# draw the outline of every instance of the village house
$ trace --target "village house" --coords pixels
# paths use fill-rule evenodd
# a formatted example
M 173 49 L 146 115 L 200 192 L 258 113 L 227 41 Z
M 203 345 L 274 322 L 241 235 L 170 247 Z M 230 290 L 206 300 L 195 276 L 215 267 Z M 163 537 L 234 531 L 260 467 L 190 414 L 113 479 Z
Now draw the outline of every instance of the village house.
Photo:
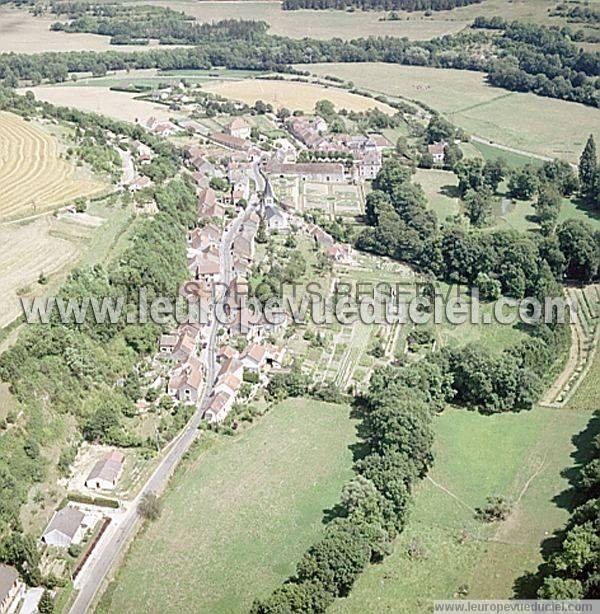
M 356 166 L 358 178 L 365 180 L 374 180 L 382 167 L 382 158 L 381 153 L 376 150 L 370 150 L 358 154 L 356 158 Z
M 154 157 L 154 153 L 152 149 L 148 146 L 138 141 L 134 141 L 133 146 L 135 153 L 136 153 L 138 162 L 142 164 L 146 164 L 150 162 Z
M 310 149 L 317 149 L 325 145 L 329 142 L 322 134 L 327 130 L 327 123 L 322 118 L 317 116 L 313 117 L 307 116 L 293 116 L 286 123 L 287 128 L 293 136 Z
M 187 330 L 191 336 L 195 336 L 197 340 L 201 339 L 205 331 L 204 324 L 210 321 L 213 310 L 213 294 L 209 284 L 203 280 L 190 280 L 181 285 L 178 294 L 191 303 L 193 310 L 189 313 L 190 321 L 179 328 L 184 334 Z
M 230 123 L 225 126 L 226 133 L 234 137 L 241 139 L 246 139 L 250 138 L 251 132 L 251 127 L 244 119 L 240 117 L 235 117 Z
M 118 451 L 113 451 L 106 454 L 96 462 L 85 482 L 85 486 L 88 488 L 106 490 L 113 490 L 122 472 L 124 464 L 124 454 Z
M 225 216 L 225 208 L 219 203 L 216 192 L 212 188 L 208 187 L 201 190 L 198 199 L 198 219 L 214 217 L 221 218 Z
M 253 343 L 247 346 L 246 350 L 242 353 L 241 358 L 244 368 L 257 373 L 260 373 L 266 364 L 267 351 L 265 347 L 255 343 Z
M 205 136 L 210 132 L 207 128 L 201 124 L 191 119 L 183 119 L 179 121 L 179 126 L 188 132 L 194 134 L 200 134 Z M 185 100 L 182 102 L 186 102 Z
M 205 188 L 209 186 L 211 177 L 207 174 L 202 171 L 196 171 L 191 174 L 197 186 L 201 188 Z
M 198 252 L 212 246 L 218 246 L 221 241 L 221 229 L 215 224 L 210 224 L 210 223 L 200 228 L 196 228 L 188 233 L 188 248 L 197 252 Z
M 220 273 L 221 265 L 219 256 L 214 254 L 207 250 L 206 250 L 196 256 L 193 266 L 193 274 L 195 279 L 203 281 L 208 284 L 213 284 Z
M 151 130 L 154 133 L 164 138 L 171 136 L 179 131 L 179 128 L 170 122 L 162 122 L 162 123 L 155 124 Z
M 198 155 L 191 158 L 190 163 L 197 171 L 209 176 L 214 176 L 218 175 L 215 166 L 209 161 L 205 159 L 202 155 Z
M 190 356 L 186 363 L 174 371 L 168 383 L 167 390 L 168 394 L 173 397 L 182 402 L 197 403 L 203 380 L 200 361 L 196 356 Z
M 238 358 L 239 354 L 237 350 L 232 347 L 228 345 L 226 345 L 219 348 L 217 355 L 217 361 L 220 363 L 230 359 Z
M 240 259 L 250 262 L 252 261 L 254 254 L 254 244 L 252 240 L 240 233 L 234 240 L 232 244 L 232 255 Z
M 328 256 L 332 258 L 336 262 L 342 264 L 352 264 L 354 261 L 352 249 L 351 245 L 345 244 L 335 243 L 335 244 L 326 248 L 326 252 Z
M 178 362 L 185 362 L 195 352 L 197 340 L 191 335 L 186 333 L 179 336 L 177 341 L 171 353 L 171 357 Z
M 24 585 L 20 580 L 19 574 L 15 568 L 4 564 L 0 564 L 0 614 L 6 614 L 9 610 L 24 593 Z
M 328 248 L 334 245 L 335 241 L 332 236 L 321 228 L 313 224 L 308 224 L 306 228 L 308 233 L 312 236 L 318 246 L 325 248 Z
M 219 371 L 218 377 L 220 378 L 226 374 L 232 374 L 239 379 L 243 379 L 243 363 L 236 357 L 231 357 L 229 358 L 225 358 L 221 363 L 221 367 Z
M 129 192 L 136 192 L 146 188 L 152 187 L 153 183 L 151 179 L 145 176 L 138 176 L 129 186 Z
M 249 174 L 251 171 L 250 167 L 246 164 L 237 163 L 232 161 L 228 164 L 227 173 L 227 177 L 231 186 L 232 200 L 235 203 L 242 199 L 248 200 L 250 196 L 250 179 Z
M 268 205 L 264 207 L 263 216 L 268 229 L 271 230 L 282 232 L 289 230 L 289 222 L 286 214 L 282 212 L 279 208 L 274 205 Z
M 178 338 L 177 335 L 171 334 L 161 334 L 159 341 L 159 352 L 164 355 L 171 355 L 177 343 Z
M 234 255 L 233 259 L 232 268 L 233 275 L 247 277 L 250 267 L 250 263 L 246 260 L 238 257 Z
M 43 542 L 49 545 L 67 548 L 72 544 L 78 544 L 82 539 L 84 532 L 83 521 L 86 515 L 79 510 L 69 505 L 56 512 L 49 524 L 46 528 L 41 538 Z
M 233 396 L 223 391 L 213 396 L 207 409 L 204 413 L 203 418 L 212 423 L 218 423 L 223 421 L 227 415 L 233 404 L 234 400 Z
M 375 134 L 369 134 L 369 138 L 375 145 L 377 151 L 382 152 L 386 150 L 391 149 L 394 147 L 392 143 L 388 138 L 381 134 Z
M 430 144 L 427 149 L 429 154 L 432 156 L 434 163 L 438 164 L 442 164 L 444 162 L 445 154 L 445 146 L 448 145 L 444 142 L 437 142 L 439 143 Z
M 219 394 L 220 392 L 224 392 L 229 395 L 235 397 L 242 383 L 242 379 L 229 372 L 218 379 L 214 389 L 214 394 Z

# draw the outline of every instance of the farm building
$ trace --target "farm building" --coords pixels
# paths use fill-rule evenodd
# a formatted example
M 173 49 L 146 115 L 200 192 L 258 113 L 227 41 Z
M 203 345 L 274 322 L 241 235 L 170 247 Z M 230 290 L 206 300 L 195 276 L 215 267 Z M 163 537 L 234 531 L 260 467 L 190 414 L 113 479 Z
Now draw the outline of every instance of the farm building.
M 15 568 L 0 563 L 0 614 L 5 614 L 22 594 L 24 586 L 20 580 L 19 575 Z
M 67 506 L 56 512 L 43 534 L 41 539 L 46 544 L 60 547 L 67 548 L 72 544 L 80 541 L 83 535 L 83 525 L 84 513 L 70 506 Z
M 86 487 L 95 489 L 110 490 L 114 489 L 123 469 L 124 460 L 124 456 L 121 452 L 113 451 L 106 454 L 99 460 L 95 464 L 85 482 Z

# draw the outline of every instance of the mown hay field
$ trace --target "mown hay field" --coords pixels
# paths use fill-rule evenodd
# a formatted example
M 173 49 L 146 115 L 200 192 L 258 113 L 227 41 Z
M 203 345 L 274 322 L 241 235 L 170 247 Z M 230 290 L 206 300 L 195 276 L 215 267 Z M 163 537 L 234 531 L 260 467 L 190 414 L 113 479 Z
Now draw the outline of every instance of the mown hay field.
M 365 111 L 373 108 L 377 108 L 387 113 L 395 112 L 390 106 L 366 97 L 354 94 L 335 88 L 329 88 L 313 84 L 278 80 L 249 79 L 233 82 L 226 82 L 207 85 L 202 89 L 231 99 L 238 100 L 252 105 L 258 100 L 272 104 L 275 108 L 286 107 L 292 110 L 301 110 L 305 112 L 312 112 L 317 101 L 326 99 L 332 102 L 336 108 L 357 111 Z
M 530 93 L 516 93 L 487 85 L 484 74 L 479 72 L 423 67 L 414 67 L 380 63 L 330 64 L 300 65 L 298 67 L 319 75 L 334 75 L 353 82 L 356 86 L 376 92 L 422 102 L 446 115 L 450 120 L 470 133 L 501 144 L 536 154 L 562 158 L 576 163 L 589 133 L 593 133 L 600 140 L 600 110 L 580 104 L 538 96 Z
M 10 219 L 32 215 L 57 207 L 81 196 L 89 196 L 105 189 L 107 185 L 93 178 L 83 169 L 78 168 L 59 157 L 58 144 L 56 140 L 35 124 L 10 113 L 0 113 L 0 220 Z

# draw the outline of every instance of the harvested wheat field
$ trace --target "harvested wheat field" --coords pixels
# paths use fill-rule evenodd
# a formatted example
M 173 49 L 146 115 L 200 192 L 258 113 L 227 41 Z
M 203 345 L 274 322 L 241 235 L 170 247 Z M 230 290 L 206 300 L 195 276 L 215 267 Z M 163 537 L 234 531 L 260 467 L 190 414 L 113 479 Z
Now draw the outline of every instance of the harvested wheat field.
M 59 157 L 57 141 L 38 126 L 10 113 L 0 113 L 0 219 L 12 219 L 36 214 L 59 206 L 81 196 L 88 196 L 102 191 L 106 186 L 102 182 L 95 180 L 83 169 L 78 168 Z
M 142 100 L 136 99 L 140 94 L 114 91 L 104 86 L 61 85 L 59 86 L 40 86 L 20 90 L 23 92 L 28 90 L 33 92 L 36 99 L 59 106 L 66 106 L 111 117 L 115 119 L 135 123 L 145 124 L 150 117 L 155 117 L 160 121 L 166 121 L 171 117 L 176 117 L 177 113 L 172 112 L 165 106 Z
M 211 92 L 231 99 L 253 104 L 258 100 L 272 104 L 274 108 L 286 107 L 292 110 L 301 110 L 305 112 L 312 112 L 317 101 L 325 99 L 331 101 L 338 110 L 342 108 L 359 112 L 375 108 L 390 114 L 395 112 L 390 106 L 366 97 L 344 91 L 339 89 L 304 83 L 276 80 L 271 81 L 267 80 L 248 79 L 240 81 L 216 83 L 202 88 L 206 91 Z
M 18 294 L 28 293 L 37 286 L 37 281 L 41 273 L 48 276 L 60 271 L 72 263 L 80 252 L 79 247 L 61 231 L 63 223 L 49 215 L 26 222 L 0 225 L 0 327 L 5 326 L 21 313 Z

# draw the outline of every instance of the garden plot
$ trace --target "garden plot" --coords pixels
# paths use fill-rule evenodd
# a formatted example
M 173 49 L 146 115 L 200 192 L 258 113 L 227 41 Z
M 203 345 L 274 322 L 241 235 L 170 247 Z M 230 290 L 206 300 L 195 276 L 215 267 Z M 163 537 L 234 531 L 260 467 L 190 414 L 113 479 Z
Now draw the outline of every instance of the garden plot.
M 327 184 L 312 182 L 302 182 L 300 186 L 300 195 L 301 209 L 305 211 L 314 210 L 318 210 L 326 214 L 334 215 L 334 200 L 329 193 L 329 185 Z
M 354 185 L 341 185 L 337 184 L 329 186 L 329 197 L 334 201 L 334 214 L 337 216 L 357 216 L 363 213 L 364 209 L 359 187 Z
M 299 183 L 297 178 L 289 177 L 271 177 L 270 181 L 278 200 L 289 206 L 293 207 L 295 209 L 300 209 L 299 198 Z

